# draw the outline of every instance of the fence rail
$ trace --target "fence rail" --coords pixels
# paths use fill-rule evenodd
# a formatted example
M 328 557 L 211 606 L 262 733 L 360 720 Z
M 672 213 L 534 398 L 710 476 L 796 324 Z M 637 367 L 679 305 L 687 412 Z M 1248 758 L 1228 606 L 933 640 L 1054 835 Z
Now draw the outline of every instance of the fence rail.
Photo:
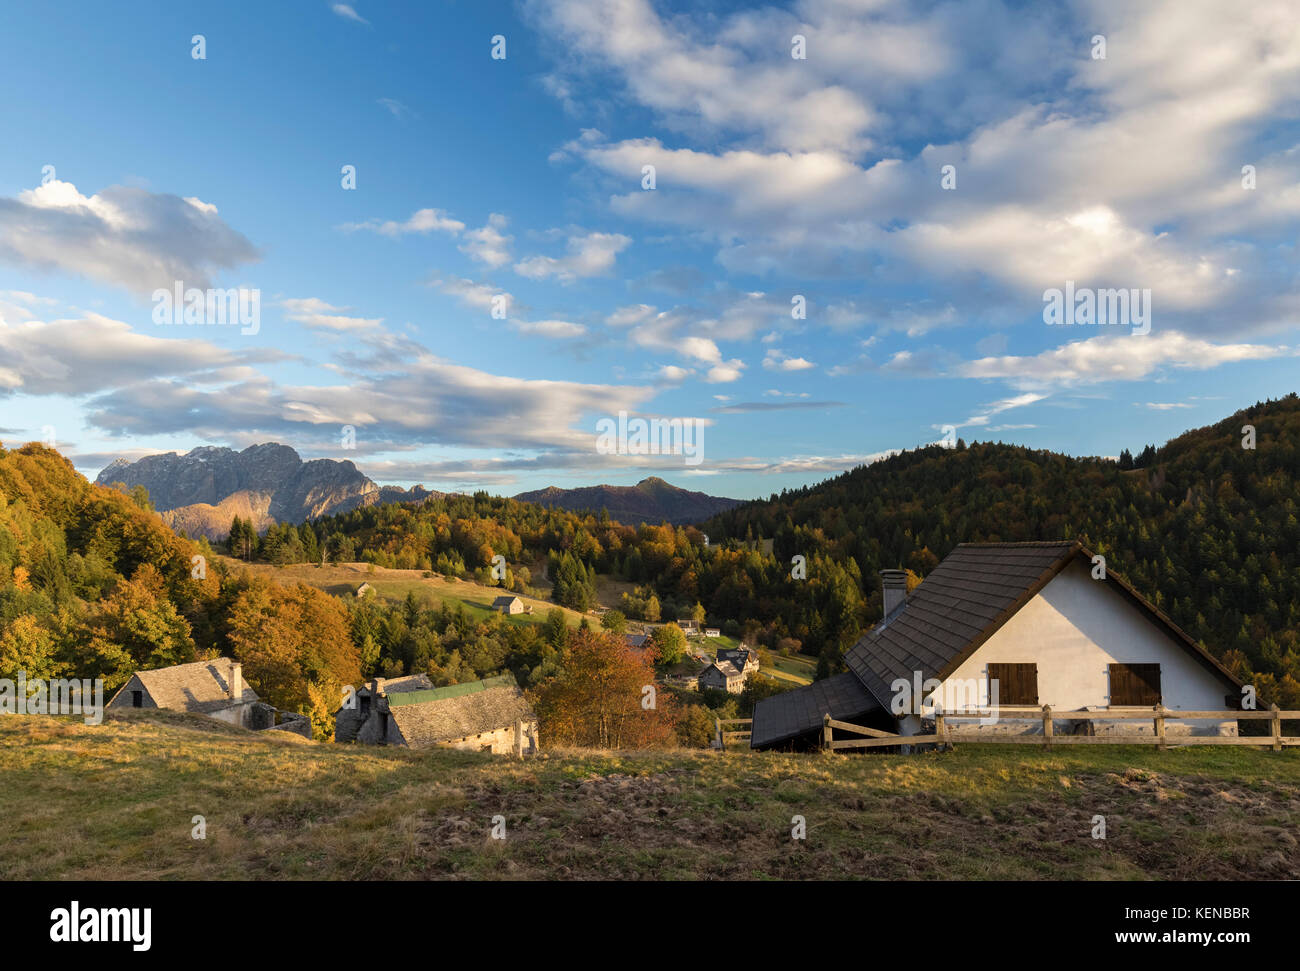
M 752 726 L 752 718 L 744 719 L 725 719 L 715 718 L 715 746 L 725 752 L 727 741 L 747 741 L 751 739 L 753 733 L 747 730 L 737 731 L 724 731 L 722 726 L 730 724 L 742 724 Z
M 906 736 L 844 722 L 824 716 L 822 748 L 830 751 L 928 745 L 953 745 L 958 742 L 985 744 L 1032 744 L 1050 748 L 1056 745 L 1099 744 L 1153 745 L 1163 750 L 1173 746 L 1230 745 L 1266 747 L 1279 752 L 1285 747 L 1300 747 L 1300 736 L 1283 736 L 1282 721 L 1300 719 L 1300 711 L 1282 711 L 1274 705 L 1268 710 L 1240 711 L 1187 711 L 1166 709 L 1159 705 L 1149 710 L 1053 711 L 1050 706 L 1007 715 L 1014 721 L 1041 720 L 1042 734 L 994 734 L 975 731 L 961 731 L 951 723 L 950 719 L 974 719 L 986 717 L 988 712 L 935 712 L 935 730 L 933 734 Z M 1170 735 L 1166 734 L 1166 722 L 1187 720 L 1269 720 L 1272 732 L 1262 736 Z M 1150 720 L 1154 726 L 1153 734 L 1103 735 L 1057 735 L 1054 731 L 1056 721 L 1097 721 Z M 865 737 L 835 741 L 833 729 Z

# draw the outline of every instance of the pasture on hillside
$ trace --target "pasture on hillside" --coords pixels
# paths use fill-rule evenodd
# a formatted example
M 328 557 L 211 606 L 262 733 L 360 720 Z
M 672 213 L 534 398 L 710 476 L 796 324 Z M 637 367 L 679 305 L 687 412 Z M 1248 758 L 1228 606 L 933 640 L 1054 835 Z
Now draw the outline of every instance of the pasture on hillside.
M 91 727 L 76 718 L 0 717 L 0 879 L 824 879 L 1188 879 L 1243 880 L 1300 878 L 1295 820 L 1300 817 L 1300 753 L 1207 748 L 1159 750 L 1113 746 L 1060 750 L 964 745 L 951 752 L 916 755 L 796 755 L 688 750 L 629 752 L 553 750 L 526 761 L 463 752 L 318 744 L 277 732 L 249 733 L 197 715 L 131 711 Z M 505 817 L 505 840 L 490 837 L 495 816 Z M 205 819 L 206 839 L 192 839 L 196 814 Z M 806 839 L 791 838 L 796 816 L 804 818 Z M 1094 838 L 1097 816 L 1105 817 L 1105 839 Z

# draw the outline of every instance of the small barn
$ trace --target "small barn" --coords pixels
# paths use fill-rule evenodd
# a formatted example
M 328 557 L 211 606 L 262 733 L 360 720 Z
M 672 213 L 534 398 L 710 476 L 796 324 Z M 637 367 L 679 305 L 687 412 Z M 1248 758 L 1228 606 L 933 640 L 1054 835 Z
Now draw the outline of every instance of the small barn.
M 364 703 L 364 716 L 354 729 L 350 719 L 344 733 L 360 743 L 399 745 L 415 748 L 444 747 L 501 754 L 532 754 L 538 750 L 538 730 L 536 716 L 528 704 L 513 675 L 507 673 L 490 679 L 440 688 L 412 688 L 408 685 L 394 686 L 410 689 L 389 691 L 388 686 L 370 682 Z M 362 699 L 359 693 L 357 709 L 361 711 Z M 340 735 L 336 721 L 336 739 Z
M 760 701 L 754 711 L 751 745 L 756 748 L 803 747 L 819 734 L 823 716 L 909 736 L 926 733 L 936 705 L 960 730 L 1005 734 L 1041 733 L 1041 708 L 1096 713 L 1083 724 L 1063 726 L 1068 731 L 1100 735 L 1155 731 L 1151 724 L 1105 718 L 1109 710 L 1163 707 L 1172 711 L 1217 711 L 1240 708 L 1241 682 L 1113 570 L 1097 570 L 1095 555 L 1079 542 L 1051 542 L 960 544 L 908 595 L 903 570 L 882 570 L 883 619 L 851 648 L 844 658 L 849 672 Z M 1169 734 L 1236 735 L 1237 720 L 1204 719 L 1170 723 Z
M 106 705 L 106 709 L 161 709 L 202 714 L 233 725 L 253 730 L 276 729 L 286 730 L 311 738 L 310 719 L 300 714 L 282 711 L 262 702 L 256 692 L 243 679 L 241 662 L 222 657 L 216 659 L 135 672 Z
M 524 612 L 524 605 L 521 599 L 516 596 L 498 596 L 492 603 L 492 609 L 509 615 L 520 614 Z
M 708 665 L 698 674 L 698 686 L 702 689 L 707 688 L 723 690 L 733 693 L 742 692 L 747 676 L 730 661 L 721 660 Z

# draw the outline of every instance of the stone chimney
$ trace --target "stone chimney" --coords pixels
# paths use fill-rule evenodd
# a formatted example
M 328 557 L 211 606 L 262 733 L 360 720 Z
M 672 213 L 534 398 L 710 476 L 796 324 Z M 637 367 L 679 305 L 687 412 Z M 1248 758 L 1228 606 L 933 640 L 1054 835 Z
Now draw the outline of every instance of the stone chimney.
M 886 620 L 906 599 L 906 574 L 904 570 L 889 569 L 880 571 L 882 583 L 883 607 L 883 615 Z
M 243 688 L 242 669 L 242 663 L 237 662 L 232 662 L 229 688 L 231 699 L 236 702 L 242 701 Z

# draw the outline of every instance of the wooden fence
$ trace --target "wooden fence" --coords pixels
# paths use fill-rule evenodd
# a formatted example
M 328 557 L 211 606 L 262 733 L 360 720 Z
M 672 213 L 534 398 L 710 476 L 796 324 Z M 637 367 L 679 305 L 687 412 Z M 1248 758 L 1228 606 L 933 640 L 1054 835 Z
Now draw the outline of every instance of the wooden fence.
M 723 731 L 723 724 L 742 724 L 752 726 L 752 719 L 723 719 L 715 718 L 715 743 L 717 748 L 725 751 L 728 741 L 749 741 L 752 736 L 751 730 Z
M 1285 747 L 1300 747 L 1300 737 L 1282 735 L 1282 720 L 1300 719 L 1300 711 L 1281 711 L 1274 704 L 1268 711 L 1187 711 L 1166 709 L 1159 705 L 1148 711 L 1053 711 L 1050 706 L 1043 706 L 1041 713 L 1042 734 L 995 734 L 961 730 L 948 722 L 948 718 L 979 718 L 981 713 L 935 713 L 935 734 L 906 736 L 835 720 L 827 714 L 823 721 L 823 749 L 834 751 L 853 749 L 894 747 L 904 745 L 953 745 L 958 741 L 981 744 L 1035 744 L 1048 748 L 1062 744 L 1109 744 L 1154 745 L 1163 750 L 1171 746 L 1204 745 L 1238 745 L 1266 747 L 1279 752 Z M 1166 735 L 1166 721 L 1194 720 L 1269 720 L 1271 733 L 1262 736 Z M 1057 735 L 1053 732 L 1056 720 L 1114 721 L 1119 720 L 1153 721 L 1154 734 Z M 833 738 L 833 728 L 864 737 L 838 741 Z M 1017 714 L 1011 717 L 1018 721 L 1029 721 L 1030 717 Z

